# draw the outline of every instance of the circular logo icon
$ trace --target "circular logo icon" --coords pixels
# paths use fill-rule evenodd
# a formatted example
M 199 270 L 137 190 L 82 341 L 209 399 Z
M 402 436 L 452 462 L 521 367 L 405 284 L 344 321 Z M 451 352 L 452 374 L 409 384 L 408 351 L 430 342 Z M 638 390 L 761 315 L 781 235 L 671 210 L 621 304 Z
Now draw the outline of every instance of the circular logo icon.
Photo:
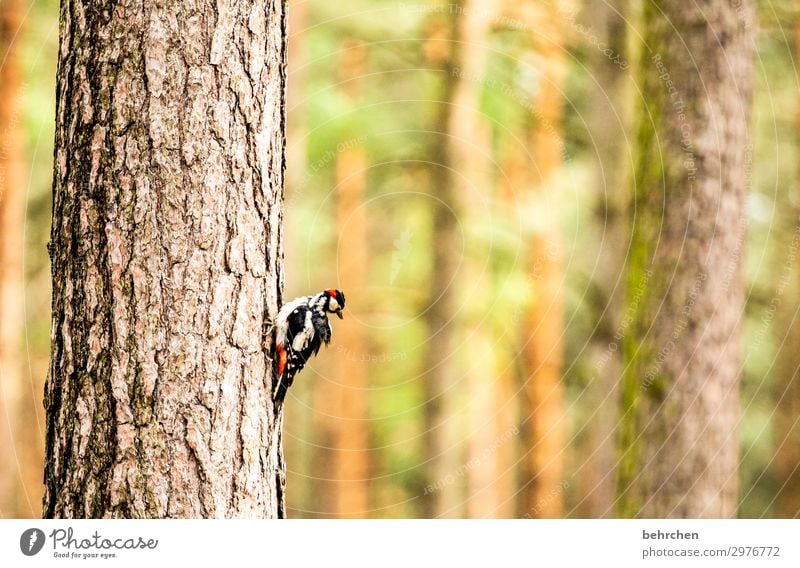
M 23 554 L 27 556 L 33 556 L 41 551 L 45 543 L 45 533 L 41 530 L 37 528 L 32 528 L 24 531 L 20 538 L 20 548 Z

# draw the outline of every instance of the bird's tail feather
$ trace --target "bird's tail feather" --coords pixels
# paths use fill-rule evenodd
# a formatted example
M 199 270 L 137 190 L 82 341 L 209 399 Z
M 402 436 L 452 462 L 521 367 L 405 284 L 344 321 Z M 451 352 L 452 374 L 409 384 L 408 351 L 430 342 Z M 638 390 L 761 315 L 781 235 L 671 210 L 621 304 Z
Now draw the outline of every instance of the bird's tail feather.
M 276 405 L 282 405 L 285 399 L 288 389 L 293 384 L 293 374 L 287 372 L 282 374 L 278 375 L 278 379 L 273 396 L 273 400 Z

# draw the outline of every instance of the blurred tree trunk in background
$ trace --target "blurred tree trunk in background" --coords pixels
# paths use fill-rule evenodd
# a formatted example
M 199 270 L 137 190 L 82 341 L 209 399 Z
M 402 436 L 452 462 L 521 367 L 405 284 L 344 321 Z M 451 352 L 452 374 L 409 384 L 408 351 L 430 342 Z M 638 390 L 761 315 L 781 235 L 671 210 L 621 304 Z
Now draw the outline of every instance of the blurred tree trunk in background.
M 800 351 L 797 347 L 800 343 L 800 301 L 796 298 L 792 305 L 793 309 L 793 317 L 780 352 L 779 377 L 775 389 L 775 400 L 774 443 L 775 447 L 774 470 L 775 480 L 778 493 L 776 498 L 774 516 L 780 518 L 797 518 L 800 514 Z M 795 120 L 795 137 L 796 157 L 800 155 L 800 99 L 799 97 Z M 793 245 L 800 227 L 800 208 L 794 206 L 792 211 Z M 794 50 L 796 61 L 800 58 L 800 22 L 794 27 Z M 795 199 L 789 201 L 796 203 L 800 196 L 800 167 L 798 167 L 796 186 L 794 193 Z M 795 266 L 795 295 L 800 291 L 800 269 Z
M 560 0 L 547 4 L 533 0 L 525 4 L 525 20 L 536 33 L 534 37 L 538 79 L 532 104 L 534 116 L 530 139 L 531 147 L 533 184 L 537 193 L 532 197 L 538 211 L 548 211 L 532 224 L 528 262 L 533 296 L 523 321 L 525 329 L 523 355 L 525 373 L 523 417 L 525 446 L 520 515 L 536 518 L 559 518 L 563 511 L 563 470 L 566 428 L 562 371 L 564 325 L 563 320 L 563 299 L 564 285 L 559 217 L 561 195 L 556 192 L 556 174 L 562 164 L 563 147 L 562 130 L 563 81 L 565 73 L 564 18 L 559 12 Z
M 517 516 L 520 470 L 519 464 L 520 434 L 521 369 L 519 363 L 520 346 L 527 340 L 527 330 L 521 329 L 522 306 L 516 296 L 513 302 L 513 312 L 502 318 L 495 317 L 494 332 L 494 360 L 497 376 L 496 398 L 497 402 L 495 413 L 496 419 L 497 443 L 496 470 L 497 518 L 513 518 Z M 501 218 L 515 219 L 519 217 L 525 191 L 530 185 L 530 158 L 527 145 L 523 143 L 520 131 L 526 128 L 528 124 L 521 124 L 522 128 L 508 129 L 515 134 L 508 137 L 503 149 L 497 153 L 503 159 L 498 172 L 497 189 L 498 206 L 495 213 Z M 520 239 L 518 248 L 514 249 L 514 254 L 523 254 L 526 243 L 523 235 L 518 235 Z M 494 297 L 503 296 L 502 280 L 498 279 Z M 508 277 L 505 284 L 513 284 L 513 277 Z M 507 3 L 502 16 L 509 14 Z M 516 266 L 515 272 L 521 271 Z
M 520 358 L 522 347 L 529 337 L 527 329 L 522 326 L 523 305 L 518 296 L 514 294 L 511 314 L 496 319 L 495 328 L 495 363 L 498 373 L 497 402 L 497 430 L 500 443 L 497 448 L 497 468 L 498 518 L 516 518 L 523 507 L 521 490 L 524 468 L 520 466 L 520 450 L 528 451 L 520 432 L 521 416 L 523 395 L 522 386 L 526 380 Z M 504 147 L 499 154 L 503 159 L 498 182 L 501 202 L 498 214 L 509 219 L 519 218 L 525 204 L 531 185 L 531 158 L 526 140 L 532 117 L 527 113 L 508 138 Z M 526 234 L 518 233 L 519 242 L 513 253 L 519 255 L 520 263 L 514 266 L 514 279 L 527 268 L 527 259 L 523 256 L 527 249 Z M 511 18 L 517 17 L 508 8 L 508 3 L 504 14 Z M 498 287 L 496 294 L 502 295 L 503 291 Z M 514 280 L 509 278 L 508 284 L 513 285 Z
M 350 300 L 348 314 L 343 321 L 338 322 L 334 344 L 344 348 L 336 350 L 335 372 L 332 376 L 333 394 L 338 404 L 335 414 L 335 442 L 336 512 L 339 517 L 368 517 L 368 449 L 367 376 L 365 362 L 367 351 L 363 325 L 352 310 L 359 302 Z M 367 244 L 366 209 L 363 205 L 366 183 L 367 166 L 364 146 L 359 142 L 343 140 L 341 144 L 336 165 L 338 242 L 337 247 L 338 285 L 350 299 L 364 298 L 368 259 Z M 360 86 L 365 72 L 365 46 L 348 41 L 343 48 L 340 70 L 341 87 L 355 108 L 359 103 Z
M 464 237 L 463 267 L 458 276 L 457 290 L 459 299 L 456 313 L 450 314 L 462 325 L 456 339 L 465 364 L 465 375 L 468 399 L 467 461 L 462 466 L 467 482 L 467 516 L 473 518 L 496 517 L 499 500 L 497 493 L 497 396 L 498 378 L 494 364 L 491 312 L 493 303 L 491 250 L 486 235 L 491 234 L 486 219 L 492 219 L 493 197 L 491 169 L 492 161 L 489 125 L 480 110 L 480 97 L 487 71 L 489 27 L 493 18 L 492 0 L 470 0 L 458 5 L 456 12 L 459 43 L 454 72 L 458 77 L 453 94 L 448 136 L 452 160 L 456 173 L 451 180 L 454 190 L 452 205 L 458 213 Z
M 607 2 L 590 1 L 586 2 L 586 26 L 593 30 L 601 43 L 611 49 L 610 54 L 589 43 L 591 89 L 588 122 L 594 166 L 593 177 L 597 185 L 597 200 L 594 206 L 593 234 L 599 247 L 598 255 L 590 276 L 594 292 L 591 298 L 592 320 L 596 325 L 590 346 L 591 370 L 586 395 L 589 410 L 579 448 L 575 453 L 581 474 L 579 496 L 582 503 L 579 513 L 590 518 L 614 516 L 616 445 L 615 435 L 618 419 L 618 386 L 621 369 L 619 336 L 626 332 L 621 327 L 625 285 L 624 266 L 629 237 L 626 209 L 630 194 L 628 190 L 626 143 L 630 114 L 627 103 L 628 97 L 623 80 L 631 73 L 626 46 L 627 35 L 625 16 L 628 12 L 628 0 L 611 0 Z
M 40 430 L 36 428 L 37 409 L 34 405 L 33 386 L 25 380 L 22 337 L 25 327 L 24 307 L 25 303 L 23 261 L 25 200 L 26 190 L 23 133 L 23 84 L 18 63 L 21 40 L 22 4 L 17 0 L 0 0 L 0 444 L 5 450 L 0 452 L 0 517 L 30 517 L 40 515 L 41 491 L 41 453 Z M 38 467 L 34 472 L 31 468 L 31 462 Z
M 459 447 L 460 436 L 457 396 L 459 376 L 455 359 L 454 315 L 458 309 L 455 280 L 462 250 L 458 229 L 458 220 L 453 209 L 456 198 L 454 190 L 454 169 L 458 167 L 454 159 L 451 131 L 454 111 L 453 103 L 459 79 L 458 71 L 462 64 L 459 20 L 461 16 L 455 9 L 463 9 L 463 3 L 456 2 L 449 5 L 450 11 L 442 25 L 445 30 L 438 36 L 436 30 L 432 31 L 425 49 L 429 61 L 442 64 L 442 94 L 434 127 L 434 138 L 431 156 L 432 168 L 431 191 L 437 198 L 434 202 L 432 241 L 433 250 L 432 273 L 429 279 L 428 306 L 424 316 L 428 335 L 423 367 L 429 371 L 423 377 L 425 391 L 425 488 L 422 497 L 422 516 L 427 518 L 460 517 L 463 503 L 463 488 L 456 476 L 462 463 Z
M 62 3 L 56 118 L 56 144 L 51 241 L 53 305 L 50 370 L 45 391 L 47 423 L 44 515 L 48 517 L 283 517 L 284 472 L 280 427 L 272 402 L 272 335 L 268 322 L 275 317 L 281 301 L 286 37 L 284 3 L 239 2 L 234 8 L 207 5 L 190 11 L 180 4 L 120 4 L 102 0 L 86 4 L 79 0 Z
M 623 406 L 620 426 L 619 515 L 627 517 L 733 517 L 736 513 L 737 499 L 740 354 L 740 335 L 744 306 L 742 265 L 749 111 L 751 98 L 754 13 L 754 1 L 704 0 L 694 3 L 645 2 L 641 25 L 643 47 L 637 72 L 641 99 L 638 120 L 632 247 L 627 264 L 627 309 L 634 313 L 632 327 L 624 340 Z

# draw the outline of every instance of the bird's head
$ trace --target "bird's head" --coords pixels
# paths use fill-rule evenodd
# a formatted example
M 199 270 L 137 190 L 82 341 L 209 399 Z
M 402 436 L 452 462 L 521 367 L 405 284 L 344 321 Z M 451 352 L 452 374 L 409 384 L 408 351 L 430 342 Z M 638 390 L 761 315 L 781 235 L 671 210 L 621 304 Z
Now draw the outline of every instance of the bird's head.
M 345 296 L 340 290 L 334 289 L 329 289 L 324 292 L 327 299 L 325 306 L 325 311 L 336 314 L 340 319 L 344 319 L 341 313 L 345 306 Z

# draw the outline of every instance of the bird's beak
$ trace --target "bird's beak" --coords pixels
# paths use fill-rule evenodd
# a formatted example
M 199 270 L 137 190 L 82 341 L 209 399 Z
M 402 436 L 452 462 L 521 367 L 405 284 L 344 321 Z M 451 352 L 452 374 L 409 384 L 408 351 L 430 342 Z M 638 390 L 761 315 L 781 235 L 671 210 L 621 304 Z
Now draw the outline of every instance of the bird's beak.
M 341 311 L 336 311 L 338 312 L 335 312 L 339 319 L 343 319 L 343 315 L 342 315 Z

